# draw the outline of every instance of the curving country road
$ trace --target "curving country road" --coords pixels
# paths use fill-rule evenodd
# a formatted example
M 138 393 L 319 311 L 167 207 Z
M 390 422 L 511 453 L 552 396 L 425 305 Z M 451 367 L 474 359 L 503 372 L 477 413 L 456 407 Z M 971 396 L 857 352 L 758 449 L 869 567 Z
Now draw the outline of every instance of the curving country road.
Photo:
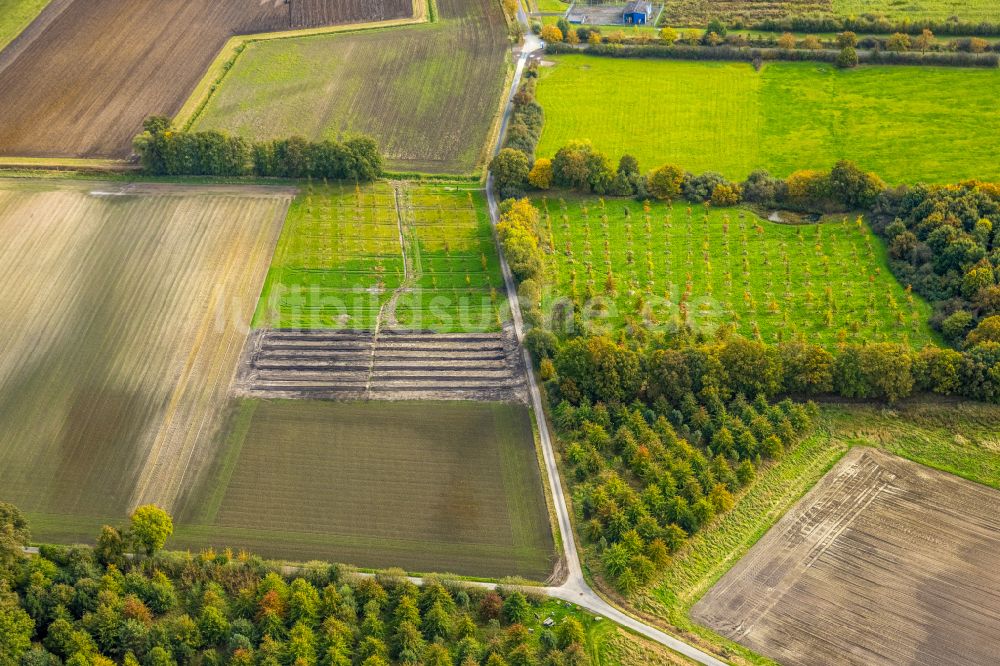
M 561 585 L 542 589 L 547 595 L 576 604 L 657 642 L 698 663 L 708 666 L 725 666 L 725 662 L 627 614 L 607 602 L 590 587 L 584 576 L 575 542 L 575 538 L 539 390 L 529 353 L 522 343 L 521 350 L 526 370 L 531 401 L 541 442 L 548 482 L 551 490 L 563 545 L 567 576 Z M 512 110 L 512 99 L 518 88 L 523 71 L 530 56 L 545 46 L 531 31 L 523 8 L 519 6 L 518 17 L 524 36 L 497 141 L 492 154 L 499 152 Z M 523 324 L 516 287 L 509 265 L 496 238 L 503 276 L 517 339 L 523 343 Z M 498 205 L 493 192 L 493 178 L 489 174 L 486 185 L 491 222 L 495 230 L 499 215 Z

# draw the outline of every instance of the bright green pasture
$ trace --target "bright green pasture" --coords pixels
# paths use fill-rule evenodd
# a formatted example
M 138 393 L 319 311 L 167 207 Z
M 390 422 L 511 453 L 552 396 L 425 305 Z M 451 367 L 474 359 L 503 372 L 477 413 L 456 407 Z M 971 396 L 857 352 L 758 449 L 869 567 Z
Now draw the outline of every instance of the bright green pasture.
M 380 319 L 384 326 L 441 331 L 497 331 L 506 315 L 502 277 L 482 192 L 448 186 L 379 183 L 365 186 L 339 184 L 310 186 L 292 205 L 260 299 L 254 321 L 256 327 L 289 328 L 337 328 L 372 329 Z
M 895 18 L 943 20 L 955 17 L 967 22 L 975 22 L 979 21 L 994 22 L 1000 21 L 1000 6 L 993 0 L 832 0 L 832 13 L 843 16 L 858 16 L 864 14 L 878 14 Z
M 887 268 L 883 246 L 864 223 L 844 217 L 809 225 L 792 225 L 769 222 L 744 209 L 717 209 L 659 204 L 645 206 L 631 201 L 575 198 L 535 202 L 543 211 L 540 233 L 547 253 L 547 270 L 557 287 L 544 298 L 550 304 L 564 295 L 591 306 L 586 310 L 589 323 L 617 328 L 630 320 L 654 326 L 682 318 L 696 328 L 711 330 L 723 323 L 733 323 L 740 332 L 773 341 L 802 334 L 809 340 L 830 345 L 839 341 L 908 340 L 917 346 L 933 340 L 927 324 L 930 308 L 898 284 Z
M 543 68 L 536 94 L 545 111 L 545 124 L 537 154 L 548 157 L 571 139 L 588 139 L 615 159 L 627 152 L 636 156 L 644 170 L 672 161 L 693 172 L 718 171 L 731 178 L 742 179 L 755 169 L 764 168 L 781 177 L 803 168 L 829 169 L 838 159 L 847 158 L 893 182 L 952 182 L 968 178 L 1000 180 L 1000 143 L 984 139 L 1000 135 L 1000 108 L 986 91 L 1000 89 L 1000 71 L 934 67 L 865 67 L 844 71 L 819 63 L 769 63 L 758 73 L 747 63 L 695 62 L 603 58 L 583 55 L 554 56 L 555 66 Z
M 665 21 L 673 25 L 692 25 L 703 26 L 712 18 L 718 18 L 731 25 L 738 18 L 746 25 L 752 25 L 761 19 L 808 15 L 842 16 L 846 17 L 867 14 L 884 16 L 892 19 L 929 20 L 943 21 L 955 17 L 967 22 L 1000 21 L 1000 9 L 994 0 L 749 0 L 674 0 L 666 3 Z
M 470 402 L 341 402 L 302 400 L 236 400 L 216 451 L 216 459 L 205 469 L 177 513 L 179 526 L 171 548 L 242 547 L 265 556 L 296 560 L 322 559 L 373 568 L 401 566 L 410 571 L 436 571 L 488 577 L 518 575 L 544 581 L 553 570 L 554 548 L 528 409 L 519 404 Z
M 31 23 L 51 0 L 0 0 L 0 52 Z

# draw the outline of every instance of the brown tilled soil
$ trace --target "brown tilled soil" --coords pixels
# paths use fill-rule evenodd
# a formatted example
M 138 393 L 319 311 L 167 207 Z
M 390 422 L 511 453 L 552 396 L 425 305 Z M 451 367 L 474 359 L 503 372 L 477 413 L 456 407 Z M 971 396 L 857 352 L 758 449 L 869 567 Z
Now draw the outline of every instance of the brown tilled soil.
M 1000 492 L 872 449 L 859 447 L 852 450 L 784 517 L 691 609 L 694 620 L 787 666 L 806 665 L 996 664 L 1000 649 Z
M 412 16 L 413 8 L 412 0 L 293 0 L 290 6 L 291 24 L 293 28 L 311 27 L 321 25 L 390 20 Z
M 354 0 L 337 6 L 320 0 L 303 0 L 301 11 L 280 0 L 159 0 L 153 3 L 136 0 L 61 0 L 48 7 L 34 24 L 0 56 L 0 156 L 43 157 L 127 157 L 131 151 L 131 142 L 147 116 L 176 114 L 226 40 L 232 35 L 289 29 L 293 13 L 300 18 L 297 27 L 411 16 L 412 4 L 403 0 Z
M 321 330 L 262 330 L 254 332 L 247 342 L 235 391 L 244 396 L 271 398 L 410 400 L 477 400 L 526 401 L 526 387 L 520 354 L 512 332 L 444 334 L 391 330 L 380 330 L 376 339 L 371 331 Z

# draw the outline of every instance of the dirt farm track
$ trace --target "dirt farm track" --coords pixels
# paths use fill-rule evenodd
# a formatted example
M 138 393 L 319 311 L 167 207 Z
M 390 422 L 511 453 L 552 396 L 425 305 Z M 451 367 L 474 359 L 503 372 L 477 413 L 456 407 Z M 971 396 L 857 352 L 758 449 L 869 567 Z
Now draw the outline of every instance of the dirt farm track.
M 338 4 L 327 0 L 295 0 L 290 5 L 281 0 L 161 0 L 153 3 L 136 0 L 54 0 L 34 23 L 0 55 L 0 155 L 30 157 L 126 157 L 145 117 L 156 114 L 174 116 L 226 40 L 234 35 L 319 25 L 399 18 L 412 15 L 412 4 L 406 0 L 355 0 Z

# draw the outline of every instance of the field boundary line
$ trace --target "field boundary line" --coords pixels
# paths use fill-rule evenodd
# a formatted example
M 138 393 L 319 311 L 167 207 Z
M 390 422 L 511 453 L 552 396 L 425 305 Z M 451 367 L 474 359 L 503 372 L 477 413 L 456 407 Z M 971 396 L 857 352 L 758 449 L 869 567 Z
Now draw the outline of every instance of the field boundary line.
M 185 131 L 189 130 L 198 119 L 218 88 L 232 69 L 248 45 L 259 42 L 346 33 L 360 32 L 432 23 L 436 21 L 425 0 L 413 0 L 413 16 L 408 18 L 390 19 L 383 21 L 344 24 L 329 26 L 237 35 L 230 38 L 206 70 L 205 74 L 188 96 L 182 107 L 175 115 L 173 121 L 175 126 Z
M 474 171 L 478 172 L 479 182 L 485 184 L 487 177 L 487 173 L 492 156 L 492 150 L 502 138 L 502 133 L 505 128 L 505 112 L 509 101 L 507 95 L 501 95 L 498 108 L 496 112 L 488 135 L 477 162 L 477 167 Z M 503 85 L 502 90 L 506 91 L 511 90 L 516 76 L 517 63 L 510 56 L 512 52 L 508 50 L 505 56 L 505 67 L 507 71 Z

